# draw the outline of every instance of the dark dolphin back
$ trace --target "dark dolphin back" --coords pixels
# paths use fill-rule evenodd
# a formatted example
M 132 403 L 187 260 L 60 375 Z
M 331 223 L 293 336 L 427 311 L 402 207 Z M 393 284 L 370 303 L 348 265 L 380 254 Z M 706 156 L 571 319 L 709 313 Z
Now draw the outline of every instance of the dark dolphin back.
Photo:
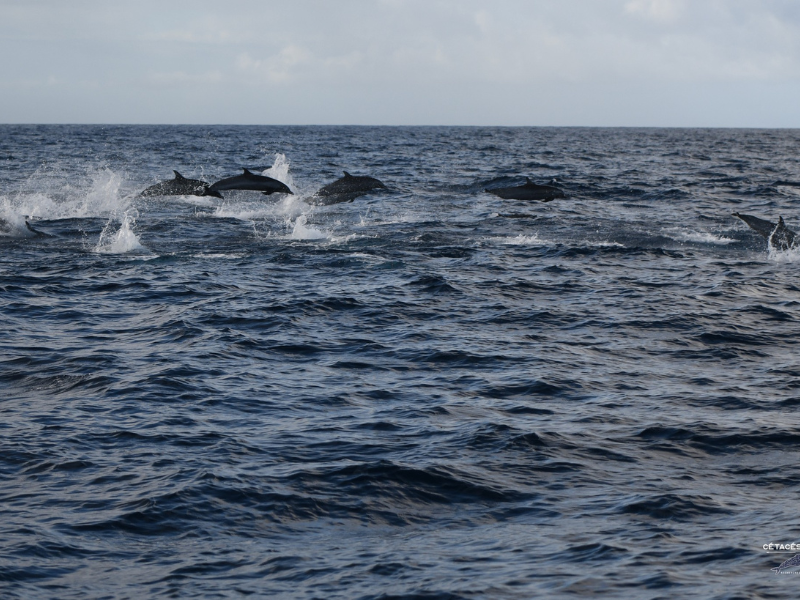
M 554 186 L 540 185 L 533 183 L 530 179 L 526 177 L 526 183 L 519 186 L 495 188 L 486 189 L 485 191 L 491 193 L 504 199 L 535 200 L 549 201 L 558 198 L 564 198 L 565 194 L 562 190 Z
M 322 187 L 315 195 L 319 197 L 347 196 L 347 199 L 342 201 L 349 201 L 374 189 L 382 188 L 386 188 L 385 184 L 375 178 L 367 176 L 354 176 L 344 170 L 344 177 Z
M 244 190 L 259 191 L 268 195 L 277 192 L 291 194 L 293 193 L 288 186 L 279 180 L 269 177 L 252 173 L 247 168 L 243 168 L 243 174 L 236 176 L 219 180 L 209 187 L 212 191 L 231 190 Z
M 208 183 L 200 180 L 186 178 L 173 169 L 174 177 L 172 180 L 163 181 L 147 188 L 138 195 L 144 197 L 178 195 L 213 196 L 223 198 L 218 192 L 211 191 Z

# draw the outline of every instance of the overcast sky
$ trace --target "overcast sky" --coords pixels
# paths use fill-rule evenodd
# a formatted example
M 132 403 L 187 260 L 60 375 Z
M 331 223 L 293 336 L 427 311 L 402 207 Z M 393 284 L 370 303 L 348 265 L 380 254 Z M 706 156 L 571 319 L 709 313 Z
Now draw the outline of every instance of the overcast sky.
M 0 123 L 387 124 L 800 127 L 800 0 L 385 0 L 193 0 L 0 0 Z

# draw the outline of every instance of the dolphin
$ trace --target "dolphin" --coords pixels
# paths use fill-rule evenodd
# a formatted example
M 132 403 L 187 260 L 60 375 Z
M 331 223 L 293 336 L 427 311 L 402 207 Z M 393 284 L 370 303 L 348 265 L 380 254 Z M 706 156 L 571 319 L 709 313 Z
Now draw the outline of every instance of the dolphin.
M 778 223 L 775 223 L 749 215 L 741 214 L 735 211 L 732 215 L 743 221 L 752 229 L 768 240 L 769 244 L 774 248 L 785 251 L 793 246 L 796 234 L 787 228 L 782 217 L 779 217 Z
M 354 176 L 345 171 L 343 177 L 331 183 L 324 186 L 314 194 L 310 202 L 311 204 L 328 205 L 345 202 L 351 202 L 358 197 L 367 194 L 372 190 L 386 187 L 382 182 L 375 178 L 367 176 Z
M 247 168 L 243 168 L 243 174 L 218 181 L 210 186 L 210 190 L 217 193 L 221 190 L 244 190 L 261 191 L 265 195 L 269 195 L 273 193 L 280 193 L 293 194 L 290 188 L 282 182 L 273 178 L 252 173 Z
M 174 170 L 174 179 L 161 182 L 145 189 L 138 195 L 141 197 L 175 195 L 186 195 L 222 197 L 217 191 L 211 190 L 209 184 L 200 180 L 185 178 L 181 174 Z
M 534 184 L 530 179 L 526 177 L 526 183 L 520 186 L 489 189 L 484 190 L 505 199 L 534 200 L 550 201 L 557 198 L 566 198 L 564 192 L 558 188 L 551 186 Z

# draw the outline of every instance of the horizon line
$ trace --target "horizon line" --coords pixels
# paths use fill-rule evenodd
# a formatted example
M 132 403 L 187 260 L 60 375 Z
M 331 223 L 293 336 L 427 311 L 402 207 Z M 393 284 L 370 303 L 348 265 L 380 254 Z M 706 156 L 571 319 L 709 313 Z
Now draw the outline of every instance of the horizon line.
M 413 128 L 494 128 L 521 129 L 525 128 L 552 129 L 702 129 L 721 130 L 725 129 L 740 130 L 798 130 L 800 126 L 730 126 L 688 125 L 547 125 L 447 124 L 396 124 L 312 123 L 301 124 L 297 123 L 176 123 L 155 122 L 151 123 L 126 122 L 9 122 L 0 124 L 0 126 L 142 126 L 146 127 L 159 126 L 227 127 L 350 127 Z

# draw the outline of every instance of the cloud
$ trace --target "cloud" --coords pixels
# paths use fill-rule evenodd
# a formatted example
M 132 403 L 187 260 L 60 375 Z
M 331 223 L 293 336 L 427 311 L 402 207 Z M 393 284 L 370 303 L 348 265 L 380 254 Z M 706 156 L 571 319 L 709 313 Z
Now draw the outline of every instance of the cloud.
M 283 48 L 276 54 L 263 59 L 255 59 L 247 52 L 240 54 L 235 61 L 235 66 L 239 71 L 256 75 L 265 81 L 271 83 L 286 83 L 298 77 L 304 66 L 311 64 L 315 60 L 313 54 L 306 48 L 296 45 L 290 45 Z
M 218 71 L 213 71 L 197 74 L 188 73 L 183 71 L 174 71 L 172 72 L 153 72 L 148 74 L 145 79 L 146 84 L 150 87 L 157 88 L 174 88 L 193 87 L 220 84 L 223 80 L 223 74 Z
M 0 62 L 3 119 L 37 121 L 28 108 L 47 106 L 54 116 L 38 119 L 55 121 L 61 109 L 56 94 L 30 103 L 32 81 L 58 80 L 49 87 L 74 94 L 74 107 L 101 105 L 120 122 L 140 119 L 151 122 L 185 120 L 188 100 L 203 85 L 203 109 L 214 122 L 241 122 L 245 114 L 288 122 L 395 122 L 409 118 L 427 122 L 491 122 L 492 118 L 528 124 L 556 118 L 561 122 L 608 123 L 609 114 L 626 116 L 613 104 L 596 101 L 598 89 L 606 89 L 615 100 L 636 102 L 638 113 L 660 123 L 665 89 L 679 99 L 703 88 L 711 103 L 731 107 L 727 114 L 750 114 L 754 120 L 769 112 L 755 100 L 741 101 L 731 91 L 800 85 L 800 2 L 793 0 L 501 0 L 487 3 L 482 0 L 300 0 L 290 3 L 265 3 L 261 0 L 195 0 L 190 4 L 148 0 L 126 3 L 85 0 L 28 2 L 0 0 L 0 52 L 10 59 Z M 132 98 L 128 105 L 154 111 L 148 116 L 124 114 L 119 98 Z M 79 82 L 93 81 L 91 99 Z M 137 94 L 147 92 L 147 102 L 136 102 Z M 800 126 L 796 110 L 788 121 Z M 87 110 L 86 121 L 99 113 Z M 265 97 L 271 105 L 265 117 Z
M 658 22 L 666 23 L 673 22 L 683 13 L 684 5 L 684 0 L 631 0 L 624 5 L 625 12 Z

